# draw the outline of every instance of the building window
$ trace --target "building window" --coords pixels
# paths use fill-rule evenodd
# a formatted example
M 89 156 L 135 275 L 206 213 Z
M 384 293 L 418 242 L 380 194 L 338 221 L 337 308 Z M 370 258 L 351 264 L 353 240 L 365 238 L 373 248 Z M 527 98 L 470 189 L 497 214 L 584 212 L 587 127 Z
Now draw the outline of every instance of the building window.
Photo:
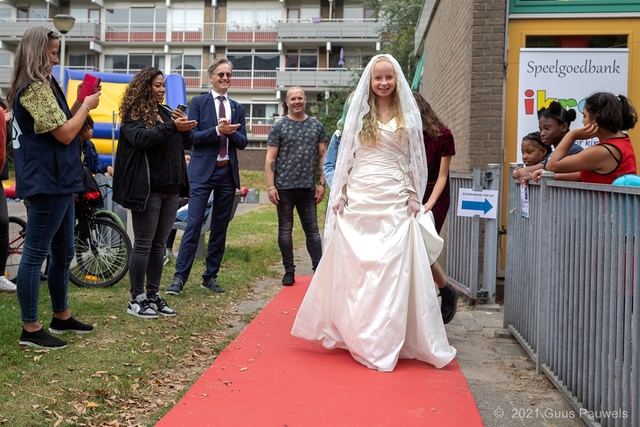
M 0 7 L 0 22 L 9 22 L 13 20 L 13 17 L 12 8 Z
M 69 68 L 85 69 L 89 69 L 98 70 L 98 54 L 94 53 L 90 53 L 86 54 L 69 54 Z
M 100 9 L 76 8 L 70 8 L 70 14 L 76 18 L 76 22 L 89 22 L 100 23 Z
M 227 24 L 230 31 L 251 31 L 255 28 L 261 30 L 274 30 L 277 28 L 277 24 L 281 17 L 281 9 L 229 9 L 227 13 Z
M 545 35 L 543 36 L 526 36 L 526 47 L 529 48 L 628 48 L 628 41 L 626 35 L 602 35 L 594 36 L 586 35 L 564 36 Z
M 183 77 L 200 77 L 201 73 L 202 61 L 202 57 L 198 55 L 189 55 L 171 54 L 171 71 L 177 73 L 182 74 Z
M 234 70 L 249 70 L 272 71 L 276 71 L 279 66 L 279 55 L 277 52 L 269 53 L 265 52 L 263 53 L 258 50 L 254 52 L 240 53 L 227 52 L 227 57 L 233 65 Z
M 287 49 L 286 58 L 286 71 L 301 70 L 317 70 L 318 64 L 318 55 L 316 49 Z
M 249 117 L 252 125 L 273 124 L 274 118 L 278 116 L 278 103 L 272 104 L 243 104 L 245 108 L 249 113 Z
M 136 24 L 136 26 L 141 24 L 145 27 L 153 26 L 153 24 L 166 25 L 167 9 L 134 7 L 130 9 L 107 9 L 106 20 L 107 24 Z
M 17 8 L 17 16 L 18 20 L 26 21 L 30 21 L 47 20 L 47 8 Z
M 148 66 L 154 66 L 162 70 L 164 69 L 165 63 L 165 59 L 164 54 L 135 54 L 131 55 L 105 55 L 105 71 L 119 73 L 135 73 Z
M 183 9 L 173 8 L 172 13 L 173 31 L 202 31 L 203 25 L 203 18 L 204 14 L 202 9 Z

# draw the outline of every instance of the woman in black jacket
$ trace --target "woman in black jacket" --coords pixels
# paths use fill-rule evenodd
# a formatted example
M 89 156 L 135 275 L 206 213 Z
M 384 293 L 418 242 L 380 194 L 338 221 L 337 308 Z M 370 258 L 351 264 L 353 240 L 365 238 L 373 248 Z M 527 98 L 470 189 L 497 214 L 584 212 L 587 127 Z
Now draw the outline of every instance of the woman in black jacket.
M 124 94 L 120 107 L 121 126 L 114 171 L 113 200 L 131 210 L 134 235 L 134 245 L 129 268 L 132 298 L 128 305 L 127 313 L 143 318 L 156 318 L 160 315 L 175 316 L 175 311 L 171 309 L 161 297 L 159 291 L 166 239 L 173 225 L 177 209 L 179 196 L 189 196 L 189 183 L 184 155 L 184 149 L 190 149 L 193 143 L 192 128 L 196 125 L 196 121 L 189 121 L 181 110 L 173 110 L 162 104 L 165 94 L 165 83 L 163 73 L 156 67 L 146 67 L 134 76 Z

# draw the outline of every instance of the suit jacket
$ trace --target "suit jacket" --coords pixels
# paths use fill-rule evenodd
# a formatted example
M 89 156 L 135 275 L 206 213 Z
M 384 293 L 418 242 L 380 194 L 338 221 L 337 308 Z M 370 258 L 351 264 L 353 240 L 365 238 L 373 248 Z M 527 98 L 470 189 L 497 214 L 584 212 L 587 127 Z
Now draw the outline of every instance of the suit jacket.
M 216 166 L 216 162 L 220 147 L 220 139 L 215 129 L 218 123 L 217 106 L 214 102 L 213 95 L 209 92 L 192 98 L 189 110 L 189 120 L 196 120 L 198 125 L 193 129 L 194 141 L 189 169 L 189 178 L 191 183 L 204 183 L 210 178 Z M 228 154 L 236 188 L 240 188 L 238 157 L 237 150 L 243 150 L 247 145 L 245 110 L 241 104 L 229 98 L 231 110 L 230 114 L 231 124 L 242 124 L 234 133 L 228 136 Z

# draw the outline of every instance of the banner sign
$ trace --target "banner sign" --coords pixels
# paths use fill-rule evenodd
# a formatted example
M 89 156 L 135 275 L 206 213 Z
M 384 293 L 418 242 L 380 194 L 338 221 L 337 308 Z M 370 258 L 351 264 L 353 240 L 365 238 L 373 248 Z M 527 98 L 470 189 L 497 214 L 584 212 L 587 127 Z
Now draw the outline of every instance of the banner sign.
M 549 105 L 553 101 L 558 101 L 566 108 L 576 109 L 576 120 L 571 124 L 571 128 L 582 127 L 582 112 L 585 99 L 594 92 L 604 91 L 627 96 L 628 89 L 628 63 L 629 49 L 547 48 L 521 48 L 520 53 L 519 76 L 517 145 L 518 163 L 522 163 L 520 148 L 520 144 L 524 136 L 539 129 L 537 115 L 538 110 Z M 597 139 L 576 142 L 584 147 L 596 144 Z

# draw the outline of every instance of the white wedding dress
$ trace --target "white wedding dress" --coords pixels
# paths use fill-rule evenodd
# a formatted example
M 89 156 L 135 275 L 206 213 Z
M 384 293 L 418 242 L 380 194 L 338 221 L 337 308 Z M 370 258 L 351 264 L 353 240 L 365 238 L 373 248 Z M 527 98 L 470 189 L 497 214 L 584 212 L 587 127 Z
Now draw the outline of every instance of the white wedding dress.
M 335 231 L 329 241 L 296 317 L 292 330 L 292 335 L 314 342 L 319 341 L 327 349 L 342 348 L 348 350 L 357 361 L 370 368 L 386 372 L 393 370 L 399 358 L 418 359 L 440 368 L 448 364 L 455 356 L 456 350 L 448 344 L 430 266 L 441 250 L 442 244 L 433 226 L 431 235 L 421 223 L 430 218 L 408 218 L 407 202 L 411 188 L 408 170 L 407 145 L 395 131 L 395 119 L 385 125 L 381 124 L 382 136 L 380 144 L 373 146 L 362 146 L 357 149 L 354 167 L 350 173 L 346 192 L 348 199 L 343 215 L 337 219 Z

